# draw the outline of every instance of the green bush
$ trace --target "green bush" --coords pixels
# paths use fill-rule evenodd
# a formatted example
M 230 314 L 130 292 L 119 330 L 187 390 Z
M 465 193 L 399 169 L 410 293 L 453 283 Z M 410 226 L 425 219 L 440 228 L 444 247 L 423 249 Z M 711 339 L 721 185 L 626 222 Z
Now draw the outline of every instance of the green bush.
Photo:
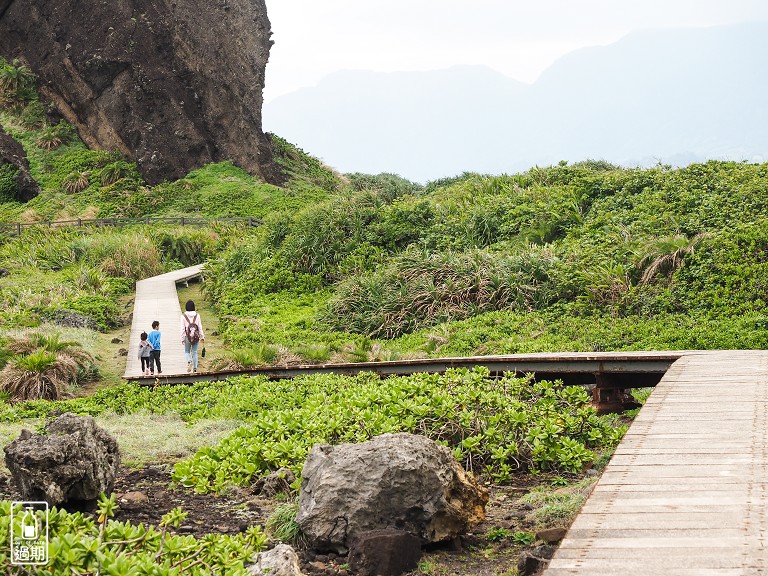
M 83 295 L 62 301 L 56 308 L 74 311 L 94 319 L 101 330 L 105 331 L 115 327 L 119 324 L 119 310 L 113 298 L 96 295 Z
M 412 182 L 395 174 L 387 173 L 383 173 L 376 175 L 357 173 L 350 174 L 344 174 L 351 188 L 358 191 L 366 190 L 374 192 L 388 202 L 391 202 L 401 197 L 419 192 L 423 188 L 419 184 Z
M 0 406 L 0 421 L 13 422 L 67 411 L 77 414 L 177 413 L 188 422 L 211 418 L 243 421 L 247 424 L 213 447 L 203 448 L 192 458 L 176 465 L 174 480 L 202 491 L 220 491 L 286 466 L 298 474 L 310 448 L 317 443 L 361 442 L 381 433 L 405 431 L 425 435 L 449 447 L 465 467 L 501 482 L 510 481 L 515 472 L 529 470 L 577 471 L 593 459 L 595 448 L 615 446 L 624 431 L 611 417 L 597 417 L 585 390 L 555 382 L 534 382 L 508 375 L 501 379 L 492 379 L 484 368 L 470 370 L 451 370 L 444 375 L 421 374 L 383 379 L 368 372 L 354 377 L 317 375 L 277 381 L 260 378 L 237 377 L 223 382 L 204 382 L 189 386 L 145 387 L 128 384 L 100 390 L 90 397 L 58 402 L 29 402 Z
M 23 107 L 26 103 L 36 99 L 36 94 L 34 88 L 36 77 L 29 68 L 21 63 L 18 59 L 14 59 L 11 63 L 7 62 L 4 58 L 0 58 L 0 104 L 14 108 Z
M 0 167 L 0 202 L 16 201 L 18 190 L 16 180 L 18 170 L 13 164 L 2 164 Z

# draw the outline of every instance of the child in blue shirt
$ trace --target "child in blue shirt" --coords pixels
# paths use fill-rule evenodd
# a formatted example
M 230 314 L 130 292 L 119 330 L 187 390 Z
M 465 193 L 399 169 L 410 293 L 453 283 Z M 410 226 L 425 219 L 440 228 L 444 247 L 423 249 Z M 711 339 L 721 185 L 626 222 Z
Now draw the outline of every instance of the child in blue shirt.
M 162 373 L 160 360 L 161 344 L 160 342 L 161 338 L 161 333 L 159 330 L 159 321 L 156 320 L 152 322 L 152 330 L 148 335 L 148 341 L 153 347 L 150 353 L 150 364 L 151 374 L 154 375 L 154 369 L 156 364 L 158 374 Z

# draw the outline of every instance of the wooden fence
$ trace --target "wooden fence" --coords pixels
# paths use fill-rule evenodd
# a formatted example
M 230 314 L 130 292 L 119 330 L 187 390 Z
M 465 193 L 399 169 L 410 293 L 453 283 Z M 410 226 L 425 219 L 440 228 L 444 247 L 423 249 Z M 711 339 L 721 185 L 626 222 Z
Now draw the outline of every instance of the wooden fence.
M 215 223 L 243 223 L 249 226 L 260 226 L 263 222 L 257 218 L 247 217 L 215 218 L 183 217 L 145 217 L 141 218 L 118 218 L 84 219 L 53 221 L 42 221 L 26 223 L 0 223 L 0 233 L 9 236 L 19 236 L 23 230 L 35 227 L 61 228 L 72 227 L 114 227 L 157 224 L 174 224 L 184 226 L 209 226 Z

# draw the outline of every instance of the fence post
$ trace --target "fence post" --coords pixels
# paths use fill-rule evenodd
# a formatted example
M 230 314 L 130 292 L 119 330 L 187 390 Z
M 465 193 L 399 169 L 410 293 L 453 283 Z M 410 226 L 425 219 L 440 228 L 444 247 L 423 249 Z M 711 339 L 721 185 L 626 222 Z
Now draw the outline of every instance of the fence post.
M 185 224 L 185 218 L 183 217 L 181 217 L 181 226 L 184 226 Z
M 78 227 L 82 228 L 82 219 L 80 218 L 78 218 Z
M 18 221 L 16 225 L 17 227 L 17 235 L 20 236 L 21 234 L 21 223 L 19 222 Z

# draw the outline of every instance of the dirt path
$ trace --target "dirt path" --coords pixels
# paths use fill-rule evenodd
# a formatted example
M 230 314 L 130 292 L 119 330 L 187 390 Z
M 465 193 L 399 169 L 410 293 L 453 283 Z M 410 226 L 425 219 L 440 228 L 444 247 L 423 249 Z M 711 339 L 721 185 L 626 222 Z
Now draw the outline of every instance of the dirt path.
M 137 469 L 121 468 L 113 490 L 119 507 L 114 520 L 157 525 L 164 514 L 176 507 L 181 507 L 189 516 L 176 532 L 201 537 L 211 533 L 233 534 L 244 531 L 250 526 L 265 526 L 269 517 L 279 504 L 286 502 L 287 496 L 262 497 L 257 486 L 234 489 L 225 495 L 197 494 L 189 489 L 171 489 L 171 464 L 156 464 Z M 513 486 L 490 486 L 491 498 L 486 509 L 487 519 L 470 533 L 452 542 L 425 547 L 419 570 L 412 572 L 411 576 L 510 576 L 515 574 L 519 555 L 530 547 L 515 541 L 513 534 L 534 531 L 536 522 L 532 518 L 535 509 L 520 498 L 538 486 L 548 486 L 551 478 L 543 476 L 521 476 Z M 309 576 L 351 576 L 345 556 L 298 549 L 303 573 Z M 19 495 L 12 489 L 9 476 L 0 475 L 0 499 L 18 499 Z

